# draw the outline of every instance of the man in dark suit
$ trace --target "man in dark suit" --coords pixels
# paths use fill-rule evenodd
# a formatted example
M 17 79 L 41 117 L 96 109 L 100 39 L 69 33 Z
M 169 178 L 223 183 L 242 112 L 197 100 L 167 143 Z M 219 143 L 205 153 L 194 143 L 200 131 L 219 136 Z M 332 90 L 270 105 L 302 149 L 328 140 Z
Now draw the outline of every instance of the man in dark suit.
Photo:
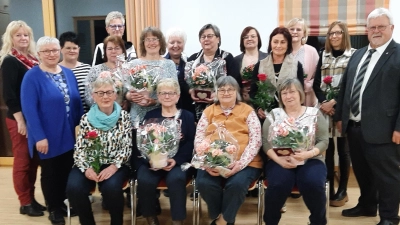
M 393 18 L 388 9 L 378 8 L 371 12 L 367 19 L 367 25 L 369 45 L 356 51 L 351 58 L 344 74 L 335 116 L 335 120 L 338 121 L 338 129 L 342 129 L 342 133 L 347 133 L 353 169 L 360 188 L 360 195 L 357 206 L 342 211 L 342 215 L 348 217 L 368 216 L 376 217 L 379 204 L 380 221 L 377 225 L 399 225 L 400 181 L 400 115 L 399 111 L 400 105 L 400 45 L 392 39 L 393 28 Z

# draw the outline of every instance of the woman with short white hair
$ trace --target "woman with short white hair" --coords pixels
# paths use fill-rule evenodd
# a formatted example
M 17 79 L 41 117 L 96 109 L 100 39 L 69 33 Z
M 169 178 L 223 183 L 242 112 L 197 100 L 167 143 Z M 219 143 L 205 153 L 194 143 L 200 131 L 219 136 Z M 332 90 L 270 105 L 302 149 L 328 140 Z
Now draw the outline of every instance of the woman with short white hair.
M 108 14 L 105 20 L 106 30 L 109 36 L 118 36 L 122 38 L 124 34 L 125 28 L 125 21 L 124 17 L 122 13 L 118 11 L 113 11 L 109 13 Z M 103 60 L 104 56 L 103 43 L 99 43 L 96 47 L 94 53 L 92 65 L 92 67 L 96 65 L 100 64 L 104 62 Z M 127 52 L 127 61 L 137 58 L 135 47 L 133 46 L 132 42 L 125 41 L 124 44 L 125 44 L 125 48 Z
M 73 163 L 73 150 L 75 142 L 75 128 L 79 123 L 83 110 L 76 79 L 71 70 L 59 65 L 60 53 L 60 45 L 58 39 L 45 36 L 39 39 L 37 43 L 37 53 L 40 60 L 40 65 L 32 68 L 25 75 L 22 82 L 21 91 L 21 95 L 22 111 L 25 117 L 27 125 L 29 151 L 31 156 L 37 152 L 40 158 L 41 174 L 41 185 L 44 197 L 48 207 L 49 214 L 49 219 L 52 224 L 65 224 L 63 213 L 64 201 L 66 197 L 66 186 L 69 173 Z

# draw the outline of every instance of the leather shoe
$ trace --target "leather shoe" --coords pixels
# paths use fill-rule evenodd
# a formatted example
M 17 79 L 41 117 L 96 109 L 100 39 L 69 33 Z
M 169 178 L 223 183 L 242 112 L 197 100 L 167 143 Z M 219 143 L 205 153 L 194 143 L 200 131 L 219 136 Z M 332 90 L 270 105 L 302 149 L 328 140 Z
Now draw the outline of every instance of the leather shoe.
M 27 215 L 33 217 L 43 216 L 44 214 L 44 213 L 36 208 L 31 204 L 23 206 L 20 207 L 20 214 Z
M 65 225 L 65 220 L 63 214 L 61 210 L 58 210 L 54 211 L 50 212 L 50 213 L 49 217 L 48 217 L 52 224 L 53 225 Z
M 394 225 L 394 223 L 388 220 L 382 220 L 376 225 Z
M 341 207 L 341 206 L 345 205 L 346 202 L 348 202 L 348 197 L 346 192 L 339 192 L 337 193 L 336 193 L 330 201 L 329 204 L 331 206 L 337 207 Z
M 362 208 L 362 207 L 357 205 L 353 208 L 347 209 L 342 211 L 342 216 L 347 217 L 358 217 L 363 216 L 372 217 L 376 217 L 377 215 L 377 211 L 376 209 L 374 210 Z
M 34 199 L 33 199 L 31 203 L 32 206 L 40 211 L 46 211 L 47 208 L 39 203 Z

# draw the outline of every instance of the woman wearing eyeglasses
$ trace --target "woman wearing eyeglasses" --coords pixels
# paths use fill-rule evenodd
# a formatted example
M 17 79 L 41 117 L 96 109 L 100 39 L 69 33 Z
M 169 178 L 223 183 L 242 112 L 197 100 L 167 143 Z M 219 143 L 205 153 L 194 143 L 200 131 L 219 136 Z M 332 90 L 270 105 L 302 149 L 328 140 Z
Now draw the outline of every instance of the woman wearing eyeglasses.
M 105 53 L 104 59 L 105 61 L 104 63 L 97 65 L 91 68 L 86 78 L 85 99 L 86 103 L 89 107 L 93 105 L 94 101 L 92 97 L 91 83 L 95 81 L 100 74 L 105 71 L 108 71 L 111 75 L 115 82 L 117 90 L 117 98 L 116 102 L 125 110 L 128 110 L 130 105 L 128 101 L 124 99 L 123 82 L 121 74 L 116 73 L 118 65 L 118 56 L 124 54 L 126 57 L 126 50 L 122 38 L 118 36 L 109 36 L 104 39 L 103 45 L 103 49 Z
M 328 27 L 327 40 L 325 44 L 325 48 L 320 57 L 317 68 L 314 83 L 314 89 L 319 102 L 321 105 L 320 109 L 325 114 L 329 121 L 329 125 L 330 135 L 328 148 L 326 152 L 327 179 L 330 181 L 330 205 L 339 207 L 344 205 L 348 201 L 347 190 L 347 185 L 349 176 L 350 162 L 350 157 L 346 139 L 336 128 L 336 123 L 332 121 L 332 117 L 335 113 L 335 107 L 337 96 L 333 98 L 327 98 L 326 94 L 327 88 L 327 84 L 322 82 L 326 77 L 330 76 L 332 80 L 331 86 L 339 91 L 341 84 L 343 74 L 346 69 L 349 60 L 356 49 L 351 47 L 350 37 L 346 23 L 339 21 L 335 21 Z M 337 146 L 339 161 L 339 186 L 337 191 L 335 194 L 334 185 L 334 159 L 335 149 L 334 138 L 337 137 Z
M 242 86 L 242 80 L 239 71 L 238 65 L 235 61 L 231 53 L 225 51 L 220 49 L 221 41 L 221 36 L 219 28 L 215 25 L 211 24 L 206 24 L 200 29 L 198 37 L 202 48 L 199 52 L 192 55 L 188 58 L 188 61 L 185 67 L 185 74 L 186 78 L 197 66 L 203 65 L 208 66 L 216 80 L 221 76 L 225 76 L 228 75 L 234 77 L 238 83 L 241 88 Z M 201 98 L 200 96 L 196 96 L 194 89 L 190 89 L 189 92 L 192 98 L 195 103 L 196 117 L 196 121 L 200 118 L 203 111 L 206 107 L 214 102 L 214 98 L 215 92 L 211 97 L 207 98 Z
M 240 37 L 240 49 L 242 53 L 234 58 L 238 66 L 238 68 L 243 80 L 243 84 L 242 95 L 245 102 L 249 103 L 250 101 L 249 93 L 250 89 L 250 82 L 243 78 L 243 70 L 247 67 L 253 65 L 253 66 L 259 61 L 267 57 L 268 55 L 267 53 L 260 51 L 262 44 L 261 38 L 259 33 L 257 29 L 253 27 L 249 26 L 244 29 Z
M 131 153 L 132 141 L 131 130 L 132 128 L 129 113 L 123 110 L 115 101 L 117 97 L 117 92 L 115 84 L 111 76 L 99 76 L 92 84 L 92 94 L 93 98 L 96 103 L 87 113 L 83 115 L 80 121 L 80 127 L 75 146 L 74 157 L 74 165 L 69 175 L 67 187 L 67 195 L 71 205 L 76 211 L 79 217 L 80 224 L 85 225 L 93 225 L 95 222 L 89 198 L 87 197 L 97 182 L 102 195 L 104 204 L 109 210 L 112 225 L 123 225 L 123 219 L 124 200 L 123 191 L 123 183 L 128 179 L 129 171 L 128 163 Z M 98 154 L 100 170 L 96 171 L 95 156 L 90 149 L 94 146 L 94 141 L 88 139 L 90 131 L 95 131 L 101 143 L 101 149 Z
M 316 106 L 317 101 L 313 87 L 314 77 L 319 57 L 317 50 L 313 47 L 306 44 L 307 39 L 309 31 L 306 23 L 304 19 L 300 18 L 293 18 L 288 22 L 287 27 L 292 36 L 292 45 L 293 49 L 291 55 L 302 64 L 304 71 L 304 84 L 305 98 L 304 105 L 312 107 Z
M 48 210 L 50 214 L 49 219 L 52 224 L 65 224 L 63 208 L 66 197 L 65 192 L 69 173 L 73 163 L 73 150 L 75 142 L 75 128 L 79 123 L 83 110 L 76 79 L 72 71 L 69 69 L 59 65 L 60 53 L 60 48 L 59 41 L 55 38 L 45 36 L 40 38 L 37 42 L 37 53 L 40 61 L 40 65 L 32 68 L 25 75 L 22 82 L 21 91 L 21 97 L 22 111 L 27 123 L 28 143 L 29 150 L 31 157 L 37 153 L 40 159 L 41 173 L 41 186 Z
M 155 202 L 157 201 L 157 186 L 160 180 L 164 178 L 166 182 L 169 192 L 171 215 L 173 225 L 182 225 L 186 217 L 186 180 L 189 175 L 189 171 L 182 171 L 181 166 L 183 163 L 190 162 L 192 156 L 195 131 L 194 115 L 190 112 L 186 110 L 177 108 L 176 105 L 181 95 L 178 80 L 167 78 L 160 81 L 157 86 L 157 94 L 161 107 L 150 111 L 145 115 L 144 119 L 151 121 L 151 119 L 167 119 L 165 118 L 178 119 L 181 121 L 181 137 L 177 154 L 172 158 L 168 160 L 168 165 L 160 170 L 152 171 L 148 161 L 143 158 L 139 158 L 140 154 L 136 147 L 134 149 L 133 158 L 135 169 L 137 170 L 138 188 L 138 197 L 141 208 L 141 212 L 146 219 L 149 225 L 158 225 L 157 211 Z
M 125 21 L 124 17 L 122 13 L 117 11 L 111 11 L 107 16 L 105 20 L 106 30 L 109 36 L 115 35 L 116 36 L 122 37 L 124 35 L 125 27 Z M 103 43 L 99 43 L 96 47 L 94 53 L 92 65 L 93 66 L 100 64 L 106 61 L 104 58 L 105 53 L 103 45 L 105 45 Z M 125 43 L 124 41 L 124 47 L 126 50 L 127 61 L 133 60 L 133 59 L 137 58 L 135 48 L 131 42 L 126 41 Z

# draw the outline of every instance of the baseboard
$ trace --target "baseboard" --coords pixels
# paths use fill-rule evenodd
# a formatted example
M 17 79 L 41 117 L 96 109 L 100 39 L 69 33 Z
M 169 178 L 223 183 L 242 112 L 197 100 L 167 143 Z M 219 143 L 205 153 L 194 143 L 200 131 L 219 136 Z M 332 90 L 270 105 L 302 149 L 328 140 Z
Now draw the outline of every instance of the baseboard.
M 12 157 L 0 157 L 0 166 L 12 166 L 13 164 L 14 158 Z

